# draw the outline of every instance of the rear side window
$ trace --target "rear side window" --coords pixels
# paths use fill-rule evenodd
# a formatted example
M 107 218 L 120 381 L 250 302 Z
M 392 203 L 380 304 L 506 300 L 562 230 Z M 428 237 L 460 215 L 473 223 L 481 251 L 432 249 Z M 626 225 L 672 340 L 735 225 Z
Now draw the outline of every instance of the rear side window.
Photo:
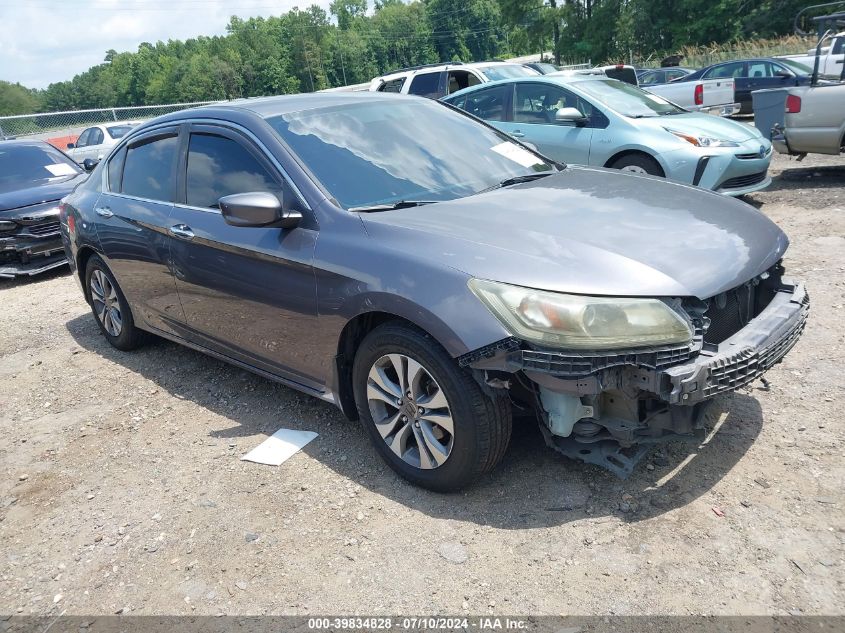
M 174 196 L 175 174 L 175 162 L 179 145 L 176 133 L 143 140 L 138 144 L 129 147 L 126 155 L 122 181 L 122 193 L 152 200 L 172 201 Z
M 400 93 L 406 79 L 404 77 L 383 82 L 380 87 L 379 85 L 378 91 L 384 92 L 395 93 Z
M 745 66 L 744 62 L 738 62 L 736 63 L 731 63 L 718 66 L 705 73 L 705 78 L 735 78 L 744 76 Z
M 466 96 L 466 101 L 459 106 L 463 109 L 482 119 L 492 121 L 501 121 L 505 120 L 505 104 L 507 92 L 510 88 L 510 84 L 506 85 L 501 85 L 476 91 Z
M 212 134 L 192 133 L 190 141 L 187 165 L 186 199 L 187 205 L 204 208 L 217 208 L 219 198 L 236 193 L 261 192 L 277 193 L 281 189 L 274 178 L 246 148 L 232 139 Z
M 416 75 L 412 80 L 409 90 L 410 94 L 434 98 L 439 97 L 438 90 L 441 72 L 434 72 L 432 73 L 424 73 Z
M 103 131 L 98 128 L 91 129 L 91 134 L 88 141 L 88 145 L 101 145 L 104 139 L 104 135 Z

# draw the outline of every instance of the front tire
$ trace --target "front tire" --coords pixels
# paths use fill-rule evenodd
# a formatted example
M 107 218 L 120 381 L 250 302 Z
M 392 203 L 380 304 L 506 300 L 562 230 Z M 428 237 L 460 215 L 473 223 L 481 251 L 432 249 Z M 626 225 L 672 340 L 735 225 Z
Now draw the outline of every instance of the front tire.
M 609 165 L 612 168 L 631 173 L 664 177 L 665 175 L 663 170 L 657 161 L 651 157 L 644 154 L 635 153 L 626 155 L 619 158 Z
M 99 256 L 93 255 L 88 261 L 85 274 L 85 284 L 86 294 L 94 316 L 101 331 L 112 346 L 123 351 L 130 351 L 142 345 L 146 339 L 146 334 L 135 326 L 130 307 L 117 282 L 105 263 Z
M 505 453 L 511 435 L 511 419 L 509 403 L 505 398 L 492 398 L 485 394 L 469 373 L 459 368 L 454 361 L 430 335 L 400 322 L 390 322 L 380 326 L 367 335 L 357 351 L 353 367 L 354 394 L 359 416 L 378 452 L 393 470 L 412 483 L 437 492 L 453 491 L 464 487 L 496 466 Z

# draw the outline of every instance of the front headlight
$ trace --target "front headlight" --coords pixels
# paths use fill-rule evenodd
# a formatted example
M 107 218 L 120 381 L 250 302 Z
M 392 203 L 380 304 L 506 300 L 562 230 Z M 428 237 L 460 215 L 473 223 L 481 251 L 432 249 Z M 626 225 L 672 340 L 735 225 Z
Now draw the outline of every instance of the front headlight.
M 604 350 L 658 345 L 690 343 L 692 337 L 692 328 L 685 318 L 662 301 L 655 299 L 592 297 L 543 291 L 478 279 L 470 279 L 469 286 L 472 291 L 505 326 L 516 337 L 542 345 L 556 348 Z
M 663 128 L 668 132 L 676 136 L 697 147 L 739 147 L 739 143 L 732 141 L 714 138 L 702 135 L 697 136 L 692 134 L 689 134 L 668 128 Z

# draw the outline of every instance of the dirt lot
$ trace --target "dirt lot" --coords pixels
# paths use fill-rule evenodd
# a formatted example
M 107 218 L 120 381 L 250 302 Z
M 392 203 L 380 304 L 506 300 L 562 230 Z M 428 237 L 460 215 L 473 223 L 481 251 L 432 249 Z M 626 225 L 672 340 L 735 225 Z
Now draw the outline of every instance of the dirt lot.
M 784 362 L 769 373 L 770 391 L 755 387 L 721 399 L 717 429 L 703 445 L 672 444 L 645 461 L 627 482 L 547 450 L 535 428 L 519 430 L 504 462 L 494 474 L 463 494 L 437 495 L 408 486 L 384 467 L 359 427 L 328 405 L 165 341 L 126 355 L 110 348 L 99 333 L 73 279 L 65 271 L 32 280 L 0 283 L 0 614 L 131 614 L 495 613 L 522 614 L 845 614 L 845 414 L 845 162 L 840 158 L 809 158 L 800 164 L 776 156 L 773 187 L 749 199 L 786 230 L 793 240 L 786 263 L 793 274 L 807 281 L 814 305 L 806 334 Z M 279 468 L 239 461 L 239 457 L 280 426 L 318 431 L 320 438 Z

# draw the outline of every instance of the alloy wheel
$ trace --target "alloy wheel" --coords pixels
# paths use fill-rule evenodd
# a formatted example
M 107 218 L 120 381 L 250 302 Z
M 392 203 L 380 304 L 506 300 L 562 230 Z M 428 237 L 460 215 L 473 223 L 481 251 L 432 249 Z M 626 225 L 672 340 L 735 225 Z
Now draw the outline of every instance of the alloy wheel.
M 403 354 L 384 355 L 374 363 L 368 375 L 367 386 L 367 397 L 369 409 L 376 428 L 390 449 L 407 464 L 419 469 L 434 469 L 444 464 L 450 455 L 454 442 L 454 425 L 450 408 L 444 392 L 428 370 L 417 361 Z
M 108 334 L 114 337 L 118 337 L 122 330 L 122 319 L 119 300 L 114 286 L 102 270 L 95 269 L 91 275 L 90 286 L 92 301 L 95 313 Z
M 628 165 L 623 167 L 622 167 L 620 171 L 638 174 L 643 175 L 648 175 L 648 172 L 642 167 L 638 165 Z

